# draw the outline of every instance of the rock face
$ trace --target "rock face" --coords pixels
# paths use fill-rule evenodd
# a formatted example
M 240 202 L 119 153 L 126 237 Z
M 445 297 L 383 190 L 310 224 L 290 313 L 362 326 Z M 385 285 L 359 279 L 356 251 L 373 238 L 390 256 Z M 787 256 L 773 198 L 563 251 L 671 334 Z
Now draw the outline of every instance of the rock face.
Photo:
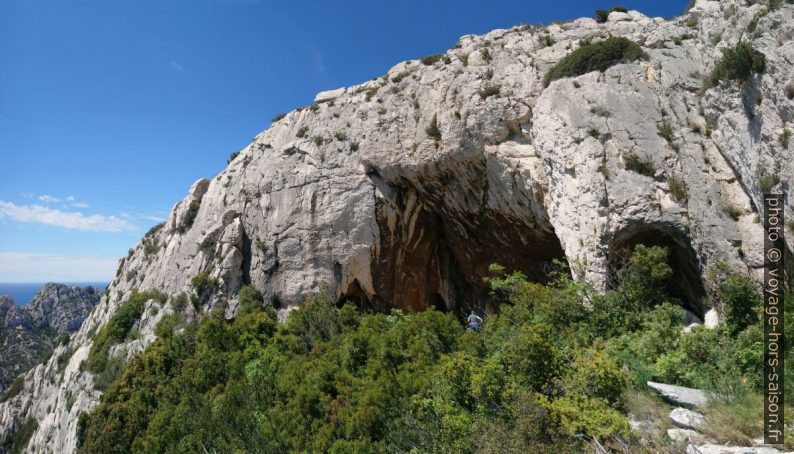
M 704 392 L 697 389 L 680 386 L 659 383 L 648 381 L 647 385 L 666 400 L 674 404 L 689 408 L 705 406 L 708 402 L 708 398 Z M 673 412 L 670 417 L 673 418 Z
M 336 300 L 350 299 L 365 307 L 464 311 L 489 302 L 482 278 L 494 261 L 542 280 L 551 260 L 567 257 L 575 277 L 604 288 L 627 250 L 641 241 L 670 247 L 680 295 L 693 315 L 704 318 L 702 269 L 718 261 L 760 277 L 762 260 L 760 212 L 763 176 L 777 175 L 772 191 L 790 187 L 794 160 L 779 139 L 785 128 L 794 128 L 794 102 L 787 94 L 794 54 L 794 7 L 786 3 L 764 15 L 765 4 L 746 6 L 744 1 L 697 1 L 685 15 L 673 19 L 649 18 L 637 12 L 612 13 L 604 25 L 587 18 L 545 27 L 523 26 L 463 38 L 441 58 L 427 65 L 415 60 L 397 64 L 385 76 L 356 86 L 319 94 L 313 107 L 292 111 L 261 133 L 216 177 L 197 181 L 163 226 L 146 235 L 121 262 L 110 290 L 67 346 L 57 347 L 52 359 L 26 373 L 23 393 L 0 405 L 0 439 L 32 417 L 39 422 L 28 447 L 34 451 L 74 451 L 78 413 L 90 410 L 100 397 L 90 373 L 79 370 L 93 343 L 90 334 L 105 324 L 134 288 L 158 290 L 172 296 L 190 290 L 192 278 L 202 272 L 219 283 L 199 312 L 216 306 L 233 312 L 235 293 L 243 282 L 256 286 L 284 314 L 315 292 Z M 585 39 L 598 41 L 610 36 L 626 37 L 641 46 L 650 59 L 543 84 L 544 74 Z M 725 48 L 745 39 L 766 55 L 767 69 L 747 82 L 703 90 L 703 80 Z M 116 353 L 142 348 L 154 338 L 153 327 L 165 311 L 152 311 L 150 301 L 136 327 L 141 338 L 113 347 Z M 650 177 L 626 168 L 630 152 L 653 164 Z M 673 180 L 684 184 L 686 197 L 673 195 Z M 186 316 L 200 316 L 187 304 Z M 668 124 L 673 134 L 659 134 Z
M 100 298 L 100 292 L 92 287 L 81 287 L 49 283 L 42 288 L 26 306 L 18 306 L 10 297 L 0 295 L 0 393 L 4 392 L 19 373 L 26 371 L 36 364 L 42 356 L 52 351 L 61 336 L 78 330 L 91 309 L 96 305 Z

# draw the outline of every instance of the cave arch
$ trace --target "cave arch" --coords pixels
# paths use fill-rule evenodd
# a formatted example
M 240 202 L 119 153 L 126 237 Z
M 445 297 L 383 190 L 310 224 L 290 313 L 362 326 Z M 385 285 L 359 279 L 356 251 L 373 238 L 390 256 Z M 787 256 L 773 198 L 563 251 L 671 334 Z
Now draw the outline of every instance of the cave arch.
M 668 289 L 671 295 L 680 299 L 685 308 L 696 315 L 702 320 L 705 312 L 704 301 L 706 293 L 698 258 L 687 235 L 681 233 L 674 229 L 663 225 L 649 224 L 644 224 L 627 227 L 615 234 L 609 248 L 607 288 L 614 288 L 617 283 L 617 272 L 625 265 L 631 252 L 637 244 L 642 244 L 648 246 L 660 246 L 668 248 L 668 263 L 674 271 Z
M 431 307 L 461 315 L 473 311 L 497 310 L 495 302 L 483 280 L 491 263 L 499 263 L 509 270 L 521 270 L 534 282 L 546 282 L 548 270 L 554 260 L 566 261 L 563 248 L 540 203 L 534 200 L 523 200 L 524 206 L 506 208 L 494 199 L 516 197 L 513 193 L 501 193 L 502 188 L 489 187 L 485 163 L 480 161 L 464 169 L 455 169 L 456 174 L 438 169 L 418 182 L 404 180 L 385 183 L 377 173 L 371 173 L 370 177 L 383 196 L 376 204 L 376 219 L 380 233 L 371 266 L 373 286 L 377 297 L 391 306 L 410 311 L 419 311 Z M 460 178 L 461 173 L 470 178 Z

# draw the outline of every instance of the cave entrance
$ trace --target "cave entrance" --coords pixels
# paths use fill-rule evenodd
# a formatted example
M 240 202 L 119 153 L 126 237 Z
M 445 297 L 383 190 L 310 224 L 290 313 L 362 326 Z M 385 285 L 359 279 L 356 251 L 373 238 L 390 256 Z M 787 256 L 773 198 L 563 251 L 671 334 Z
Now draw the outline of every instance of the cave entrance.
M 484 280 L 492 263 L 500 263 L 509 271 L 518 270 L 526 274 L 531 281 L 545 283 L 552 263 L 555 259 L 564 261 L 564 252 L 559 240 L 547 220 L 539 220 L 531 215 L 519 216 L 485 208 L 487 197 L 473 191 L 468 195 L 463 188 L 454 198 L 455 204 L 450 203 L 451 197 L 435 197 L 433 192 L 421 193 L 412 187 L 391 187 L 390 200 L 384 200 L 377 208 L 377 219 L 380 232 L 380 243 L 376 249 L 372 267 L 373 284 L 378 297 L 390 306 L 410 311 L 424 310 L 431 307 L 461 315 L 473 310 L 480 312 L 498 309 Z
M 642 244 L 648 246 L 660 246 L 668 249 L 668 264 L 674 270 L 668 289 L 669 293 L 674 297 L 679 299 L 685 308 L 696 315 L 702 320 L 705 312 L 703 301 L 706 293 L 696 254 L 689 241 L 688 237 L 660 226 L 636 226 L 617 233 L 612 243 L 609 254 L 609 269 L 607 287 L 614 288 L 617 284 L 617 272 L 626 265 L 635 245 Z

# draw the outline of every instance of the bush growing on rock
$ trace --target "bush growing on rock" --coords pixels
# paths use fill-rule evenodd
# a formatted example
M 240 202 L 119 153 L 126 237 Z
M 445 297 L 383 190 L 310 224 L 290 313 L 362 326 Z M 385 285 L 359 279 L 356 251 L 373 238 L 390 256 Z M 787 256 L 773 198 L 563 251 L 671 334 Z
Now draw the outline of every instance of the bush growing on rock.
M 135 323 L 139 320 L 143 312 L 145 302 L 157 296 L 148 292 L 141 293 L 133 291 L 132 296 L 120 306 L 116 312 L 97 334 L 94 340 L 85 363 L 85 369 L 95 374 L 95 379 L 101 377 L 97 386 L 101 389 L 112 381 L 123 366 L 123 362 L 118 358 L 108 358 L 108 353 L 111 347 L 124 341 L 127 337 Z M 108 371 L 112 372 L 108 375 L 101 375 Z
M 626 13 L 628 9 L 622 6 L 615 6 L 608 10 L 602 9 L 597 9 L 595 12 L 595 18 L 598 23 L 603 23 L 607 22 L 609 14 L 614 11 Z
M 632 149 L 623 153 L 623 159 L 626 169 L 653 178 L 655 175 L 656 169 L 653 163 L 649 161 L 641 159 Z
M 710 75 L 706 78 L 705 85 L 706 89 L 714 87 L 723 81 L 742 81 L 749 80 L 753 73 L 760 73 L 765 70 L 766 62 L 765 55 L 759 51 L 755 50 L 749 43 L 744 42 L 740 42 L 733 47 L 726 49 L 722 57 L 716 64 Z
M 604 71 L 610 67 L 620 63 L 626 63 L 649 58 L 639 45 L 623 37 L 611 37 L 599 43 L 584 42 L 575 50 L 562 59 L 547 72 L 544 78 L 544 86 L 548 86 L 552 82 L 562 78 L 579 76 L 594 71 Z
M 186 213 L 182 223 L 179 227 L 180 233 L 184 233 L 192 227 L 194 221 L 198 213 L 200 207 L 200 203 L 196 200 L 192 200 L 188 206 L 188 209 Z

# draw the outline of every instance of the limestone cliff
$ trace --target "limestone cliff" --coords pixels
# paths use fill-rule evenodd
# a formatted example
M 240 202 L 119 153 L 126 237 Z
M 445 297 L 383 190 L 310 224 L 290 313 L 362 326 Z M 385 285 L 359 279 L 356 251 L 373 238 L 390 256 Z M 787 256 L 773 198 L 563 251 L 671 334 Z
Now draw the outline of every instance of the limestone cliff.
M 91 348 L 92 334 L 108 320 L 133 289 L 155 289 L 172 296 L 190 289 L 192 277 L 204 271 L 219 284 L 200 311 L 212 306 L 234 311 L 236 290 L 245 282 L 257 286 L 284 314 L 309 294 L 320 292 L 335 300 L 350 298 L 365 306 L 462 310 L 486 301 L 481 281 L 489 263 L 498 262 L 540 279 L 550 260 L 567 257 L 576 278 L 608 286 L 611 269 L 629 246 L 644 240 L 670 246 L 688 309 L 701 316 L 702 269 L 719 260 L 757 275 L 762 265 L 761 188 L 788 191 L 794 166 L 785 130 L 793 128 L 794 5 L 786 4 L 768 12 L 766 4 L 698 0 L 685 15 L 673 19 L 649 18 L 635 11 L 611 13 L 606 24 L 587 18 L 547 26 L 521 26 L 463 38 L 440 57 L 399 63 L 384 76 L 356 86 L 320 93 L 312 106 L 290 112 L 262 132 L 217 176 L 195 182 L 163 227 L 148 234 L 122 262 L 109 290 L 68 346 L 58 347 L 50 360 L 27 373 L 23 393 L 0 405 L 0 436 L 7 436 L 31 417 L 39 422 L 28 448 L 34 452 L 73 452 L 78 413 L 92 409 L 100 395 L 90 374 L 79 367 Z M 545 72 L 585 40 L 599 41 L 610 36 L 625 37 L 639 44 L 650 58 L 543 85 Z M 766 70 L 743 84 L 729 84 L 705 90 L 703 81 L 724 50 L 743 40 L 766 55 Z M 153 340 L 156 321 L 176 308 L 151 300 L 135 328 L 141 336 L 114 348 L 114 354 L 131 354 Z M 644 161 L 646 172 L 631 171 L 630 159 Z M 61 372 L 57 365 L 61 354 L 69 358 Z M 189 317 L 200 316 L 189 304 L 184 310 Z
M 39 362 L 61 341 L 68 339 L 68 335 L 78 330 L 89 312 L 99 300 L 101 295 L 98 290 L 90 286 L 83 288 L 77 286 L 51 283 L 47 283 L 36 294 L 30 302 L 24 306 L 17 305 L 10 297 L 0 295 L 0 393 L 5 391 L 18 374 L 26 371 Z

